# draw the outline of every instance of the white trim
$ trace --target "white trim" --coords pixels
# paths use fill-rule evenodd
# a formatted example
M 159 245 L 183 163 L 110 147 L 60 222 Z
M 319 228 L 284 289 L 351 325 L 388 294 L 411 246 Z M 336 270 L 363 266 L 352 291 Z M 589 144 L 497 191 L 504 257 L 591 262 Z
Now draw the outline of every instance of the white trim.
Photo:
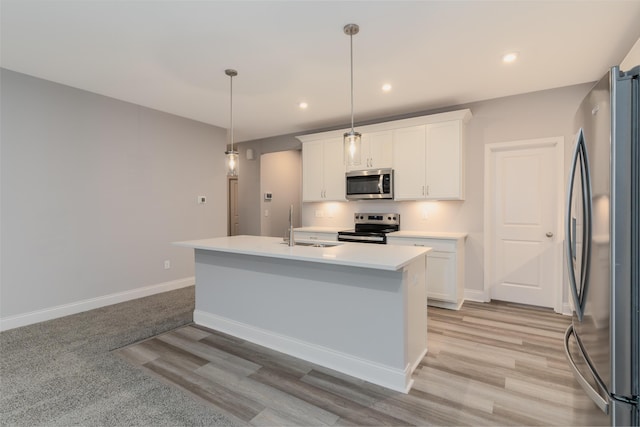
M 418 362 L 408 363 L 404 370 L 385 365 L 325 347 L 269 331 L 230 319 L 199 310 L 194 310 L 194 322 L 199 325 L 229 334 L 269 348 L 365 380 L 399 392 L 408 393 L 413 383 L 411 378 L 412 366 L 417 366 Z M 418 361 L 422 359 L 423 353 Z
M 486 290 L 465 289 L 464 292 L 464 300 L 468 300 L 478 302 L 488 302 L 490 301 L 489 296 Z
M 570 303 L 566 302 L 564 302 L 562 306 L 562 313 L 563 315 L 572 316 L 573 314 L 573 309 Z
M 0 318 L 0 331 L 3 331 L 54 319 L 102 307 L 148 296 L 194 285 L 196 280 L 193 276 L 185 278 L 148 286 L 79 301 L 25 313 L 6 317 Z
M 484 159 L 484 240 L 484 292 L 488 301 L 490 301 L 491 294 L 489 289 L 493 260 L 491 251 L 494 232 L 491 212 L 494 201 L 491 186 L 494 169 L 493 162 L 494 158 L 493 154 L 502 151 L 520 150 L 530 148 L 553 147 L 555 152 L 557 179 L 557 197 L 556 206 L 557 210 L 556 237 L 564 236 L 564 223 L 562 219 L 564 215 L 564 137 L 560 136 L 518 141 L 486 144 Z M 562 251 L 559 249 L 556 259 L 556 271 L 558 276 L 556 282 L 554 310 L 557 314 L 563 312 L 563 305 L 562 296 L 563 282 Z

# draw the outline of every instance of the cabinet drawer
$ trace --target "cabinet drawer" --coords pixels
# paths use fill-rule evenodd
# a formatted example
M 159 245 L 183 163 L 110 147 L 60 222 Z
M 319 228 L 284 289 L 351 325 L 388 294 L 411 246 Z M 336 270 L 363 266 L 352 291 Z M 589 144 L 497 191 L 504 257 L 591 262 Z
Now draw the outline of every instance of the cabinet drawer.
M 393 245 L 418 246 L 424 246 L 433 248 L 434 251 L 445 252 L 456 252 L 457 246 L 457 241 L 449 239 L 438 239 L 416 238 L 408 238 L 388 237 L 387 242 Z

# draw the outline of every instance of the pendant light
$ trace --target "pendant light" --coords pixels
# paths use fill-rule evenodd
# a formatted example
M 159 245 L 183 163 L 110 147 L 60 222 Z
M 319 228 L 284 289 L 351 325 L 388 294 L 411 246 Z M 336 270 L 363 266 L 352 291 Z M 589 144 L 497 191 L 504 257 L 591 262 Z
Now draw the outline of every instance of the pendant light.
M 353 96 L 353 36 L 359 32 L 359 25 L 351 23 L 344 26 L 344 33 L 350 37 L 350 66 L 351 72 L 350 76 L 351 82 L 351 131 L 344 134 L 344 142 L 345 158 L 348 166 L 360 165 L 361 161 L 361 134 L 354 130 Z
M 234 143 L 233 134 L 233 77 L 237 76 L 237 71 L 232 69 L 226 69 L 225 74 L 230 77 L 230 127 L 229 131 L 230 139 L 230 149 L 225 152 L 226 158 L 226 162 L 227 176 L 233 177 L 238 175 L 238 151 L 234 150 L 233 143 Z

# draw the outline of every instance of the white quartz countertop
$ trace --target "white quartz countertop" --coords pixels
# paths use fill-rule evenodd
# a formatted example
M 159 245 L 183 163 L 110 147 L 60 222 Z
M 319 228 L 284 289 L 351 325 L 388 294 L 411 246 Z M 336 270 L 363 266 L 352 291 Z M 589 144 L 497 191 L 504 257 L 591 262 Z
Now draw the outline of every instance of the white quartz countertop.
M 310 226 L 305 226 L 307 227 L 302 227 L 294 228 L 294 232 L 297 231 L 301 232 L 324 233 L 337 233 L 340 231 L 348 230 L 353 228 L 353 226 L 333 227 Z
M 406 231 L 402 231 L 392 232 L 387 234 L 388 237 L 411 238 L 419 238 L 440 239 L 455 240 L 464 239 L 467 237 L 467 233 L 457 232 L 441 232 L 419 231 L 413 231 L 410 230 Z
M 426 254 L 431 248 L 408 246 L 396 246 L 339 242 L 333 242 L 337 246 L 327 247 L 299 246 L 289 247 L 282 238 L 254 236 L 234 236 L 177 242 L 173 242 L 175 245 L 197 249 L 239 254 L 285 259 L 384 270 L 397 271 L 410 263 L 415 259 Z

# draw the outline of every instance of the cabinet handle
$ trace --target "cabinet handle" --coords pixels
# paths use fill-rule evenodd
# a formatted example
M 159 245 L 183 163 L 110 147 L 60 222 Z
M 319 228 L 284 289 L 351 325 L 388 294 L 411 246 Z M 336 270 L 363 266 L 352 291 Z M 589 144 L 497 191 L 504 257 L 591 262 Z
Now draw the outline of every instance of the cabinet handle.
M 425 247 L 425 245 L 423 244 L 414 243 L 414 246 L 423 247 Z
M 426 195 L 429 195 L 430 186 L 428 185 L 427 184 L 426 191 Z
M 425 193 L 425 187 L 423 184 L 422 189 L 422 194 L 424 197 Z

